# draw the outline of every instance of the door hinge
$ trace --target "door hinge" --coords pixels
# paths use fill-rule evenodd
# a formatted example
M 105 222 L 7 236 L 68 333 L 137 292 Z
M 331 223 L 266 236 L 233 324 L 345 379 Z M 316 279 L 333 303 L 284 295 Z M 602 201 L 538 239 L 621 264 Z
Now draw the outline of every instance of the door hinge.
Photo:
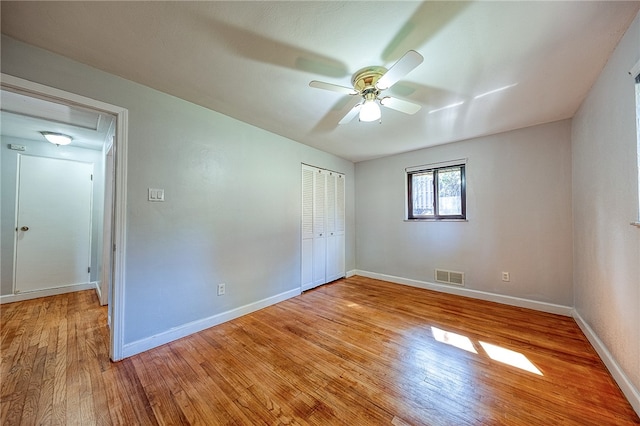
M 90 267 L 88 267 L 87 270 L 88 273 L 90 273 Z
M 93 181 L 93 174 L 90 175 L 90 180 Z

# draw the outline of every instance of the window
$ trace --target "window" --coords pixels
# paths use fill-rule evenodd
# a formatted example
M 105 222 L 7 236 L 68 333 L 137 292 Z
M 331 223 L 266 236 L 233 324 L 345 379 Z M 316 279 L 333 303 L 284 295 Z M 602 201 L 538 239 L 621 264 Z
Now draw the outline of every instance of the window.
M 466 219 L 466 193 L 465 164 L 457 163 L 417 167 L 407 169 L 407 185 L 408 219 Z

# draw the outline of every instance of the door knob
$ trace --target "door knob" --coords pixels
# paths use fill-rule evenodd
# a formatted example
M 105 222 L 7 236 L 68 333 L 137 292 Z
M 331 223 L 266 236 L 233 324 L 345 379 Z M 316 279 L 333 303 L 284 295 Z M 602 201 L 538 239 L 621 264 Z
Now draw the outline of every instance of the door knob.
M 28 231 L 29 229 L 29 227 L 25 226 L 23 226 L 19 229 L 22 231 Z

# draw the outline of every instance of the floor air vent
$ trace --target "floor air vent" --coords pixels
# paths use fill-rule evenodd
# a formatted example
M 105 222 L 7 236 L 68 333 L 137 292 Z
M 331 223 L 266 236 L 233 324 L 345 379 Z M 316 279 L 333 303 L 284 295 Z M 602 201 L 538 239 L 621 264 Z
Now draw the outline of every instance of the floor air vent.
M 464 273 L 462 272 L 451 271 L 439 269 L 435 269 L 435 281 L 439 282 L 459 286 L 464 286 Z

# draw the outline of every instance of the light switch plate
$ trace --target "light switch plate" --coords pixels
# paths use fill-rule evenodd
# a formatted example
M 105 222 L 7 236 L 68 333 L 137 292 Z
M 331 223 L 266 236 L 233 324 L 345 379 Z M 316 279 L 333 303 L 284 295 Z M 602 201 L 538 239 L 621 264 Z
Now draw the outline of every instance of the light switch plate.
M 158 202 L 163 202 L 164 200 L 164 189 L 149 188 L 148 191 L 148 199 L 149 201 Z

